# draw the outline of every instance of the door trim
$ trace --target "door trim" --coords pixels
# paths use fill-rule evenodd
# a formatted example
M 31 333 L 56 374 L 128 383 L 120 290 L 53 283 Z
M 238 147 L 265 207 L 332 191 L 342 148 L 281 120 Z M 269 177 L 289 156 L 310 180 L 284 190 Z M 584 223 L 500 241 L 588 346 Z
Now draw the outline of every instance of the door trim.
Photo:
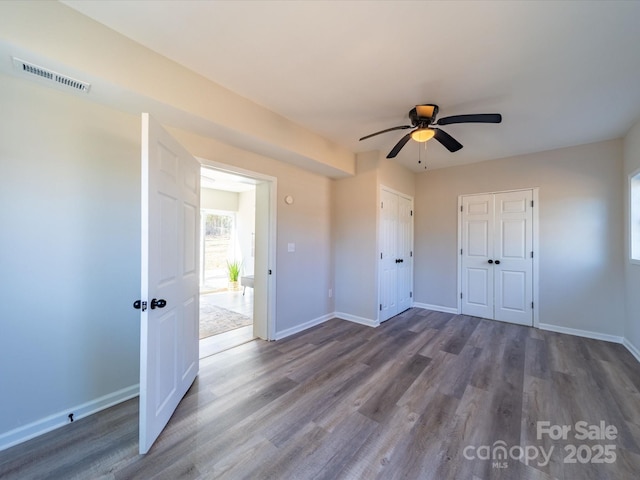
M 276 279 L 277 271 L 276 267 L 277 211 L 277 178 L 272 176 L 201 157 L 195 157 L 200 161 L 203 166 L 254 179 L 262 182 L 269 183 L 270 187 L 269 192 L 269 216 L 268 223 L 269 227 L 267 261 L 272 274 L 267 276 L 267 300 L 268 304 L 267 309 L 267 340 L 276 340 Z
M 533 312 L 533 327 L 539 328 L 539 312 L 540 308 L 539 297 L 539 260 L 540 256 L 539 239 L 539 210 L 540 206 L 539 197 L 539 187 L 527 188 L 466 194 L 459 195 L 457 205 L 458 224 L 457 239 L 456 263 L 457 281 L 457 314 L 461 314 L 462 304 L 460 296 L 462 292 L 462 264 L 460 251 L 462 248 L 462 232 L 463 228 L 462 221 L 463 219 L 461 210 L 463 197 L 479 195 L 496 194 L 525 191 L 532 191 L 532 195 L 534 206 L 532 213 L 532 225 L 533 247 L 534 254 L 532 268 L 532 296 L 534 304 Z

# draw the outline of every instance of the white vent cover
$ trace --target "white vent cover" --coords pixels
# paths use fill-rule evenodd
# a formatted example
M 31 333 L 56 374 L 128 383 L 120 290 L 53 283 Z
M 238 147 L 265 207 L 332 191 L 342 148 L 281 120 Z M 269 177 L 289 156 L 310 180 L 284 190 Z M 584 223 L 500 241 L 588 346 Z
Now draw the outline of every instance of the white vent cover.
M 18 70 L 25 73 L 37 76 L 49 81 L 57 83 L 82 92 L 88 93 L 91 85 L 89 83 L 77 80 L 65 75 L 63 75 L 51 70 L 25 61 L 12 56 L 14 67 Z

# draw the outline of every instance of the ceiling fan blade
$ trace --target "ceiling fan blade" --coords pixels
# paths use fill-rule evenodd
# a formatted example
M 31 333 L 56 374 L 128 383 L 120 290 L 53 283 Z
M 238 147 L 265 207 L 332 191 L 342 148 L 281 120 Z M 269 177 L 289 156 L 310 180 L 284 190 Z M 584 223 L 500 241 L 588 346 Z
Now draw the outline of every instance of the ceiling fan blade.
M 372 137 L 380 134 L 392 131 L 403 129 L 414 128 L 410 125 L 406 125 L 404 126 L 400 126 L 394 127 L 370 134 L 359 139 L 359 141 L 361 141 Z
M 455 152 L 463 148 L 463 145 L 461 144 L 451 136 L 447 133 L 437 128 L 433 128 L 435 132 L 434 138 L 437 140 L 446 148 L 451 152 Z
M 501 123 L 502 119 L 501 114 L 469 114 L 467 115 L 457 115 L 446 117 L 440 119 L 435 123 L 438 125 L 446 125 L 460 123 Z
M 411 132 L 407 134 L 406 134 L 393 148 L 387 156 L 386 158 L 394 158 L 411 138 Z

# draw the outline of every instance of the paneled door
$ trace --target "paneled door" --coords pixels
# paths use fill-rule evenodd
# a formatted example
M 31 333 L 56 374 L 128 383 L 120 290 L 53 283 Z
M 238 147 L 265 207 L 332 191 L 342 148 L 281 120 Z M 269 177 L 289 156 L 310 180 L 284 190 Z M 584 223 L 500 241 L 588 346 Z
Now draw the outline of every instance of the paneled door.
M 397 266 L 398 268 L 398 243 L 397 239 L 398 223 L 398 196 L 385 190 L 381 190 L 380 221 L 380 288 L 379 297 L 380 321 L 387 320 L 398 313 L 398 299 L 397 295 L 398 283 Z
M 385 189 L 381 189 L 379 244 L 380 245 L 379 320 L 384 321 L 411 307 L 412 303 L 413 267 L 413 202 L 411 198 L 399 194 Z
M 198 374 L 199 356 L 198 328 L 199 294 L 198 290 L 200 186 L 200 164 L 148 114 L 142 114 L 142 122 L 141 271 L 141 306 L 139 448 L 140 454 L 147 453 Z
M 462 230 L 461 267 L 461 309 L 464 314 L 525 325 L 533 325 L 533 192 L 529 190 L 468 196 L 462 197 L 461 226 Z
M 494 263 L 493 259 L 494 213 L 494 195 L 483 195 L 465 196 L 462 200 L 462 275 L 461 279 L 462 295 L 462 313 L 483 318 L 494 318 L 494 286 L 493 275 Z

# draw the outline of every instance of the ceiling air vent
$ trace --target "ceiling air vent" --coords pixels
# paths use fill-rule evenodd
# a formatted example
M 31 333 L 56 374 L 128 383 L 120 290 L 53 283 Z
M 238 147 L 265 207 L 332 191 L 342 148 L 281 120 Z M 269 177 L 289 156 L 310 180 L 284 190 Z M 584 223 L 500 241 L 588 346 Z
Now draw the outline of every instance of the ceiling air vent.
M 21 72 L 40 77 L 48 81 L 54 82 L 82 92 L 88 93 L 91 85 L 89 83 L 77 80 L 67 76 L 63 75 L 51 70 L 25 61 L 17 58 L 13 56 L 13 63 L 15 68 Z

